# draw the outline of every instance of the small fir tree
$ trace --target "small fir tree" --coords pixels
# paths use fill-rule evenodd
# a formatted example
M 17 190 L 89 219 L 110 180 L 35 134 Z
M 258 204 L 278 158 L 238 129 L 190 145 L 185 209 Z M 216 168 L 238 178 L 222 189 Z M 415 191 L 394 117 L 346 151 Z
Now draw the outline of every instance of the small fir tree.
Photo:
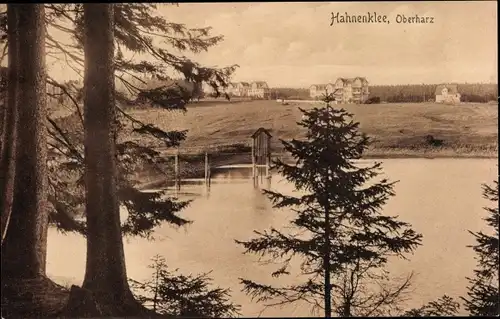
M 154 270 L 151 279 L 145 282 L 140 282 L 130 279 L 132 289 L 136 296 L 136 299 L 145 306 L 157 313 L 167 315 L 195 317 L 232 317 L 239 316 L 240 306 L 233 303 L 229 300 L 230 296 L 230 290 L 218 287 L 212 288 L 211 285 L 212 280 L 207 273 L 186 276 L 178 273 L 178 270 L 174 271 L 169 270 L 164 257 L 157 255 L 152 259 L 152 263 L 148 267 Z
M 381 163 L 362 165 L 356 163 L 369 145 L 369 139 L 358 130 L 359 125 L 346 110 L 333 108 L 330 104 L 334 97 L 329 95 L 324 98 L 327 107 L 300 110 L 304 115 L 298 125 L 307 128 L 306 140 L 282 141 L 284 148 L 296 160 L 292 166 L 279 160 L 274 161 L 274 166 L 281 175 L 294 184 L 300 195 L 291 196 L 268 190 L 264 191 L 272 201 L 275 208 L 290 208 L 295 213 L 291 223 L 291 231 L 286 233 L 273 228 L 268 231 L 255 232 L 259 237 L 246 241 L 236 241 L 246 249 L 245 253 L 253 253 L 282 263 L 279 269 L 273 273 L 274 277 L 290 274 L 290 263 L 293 257 L 299 257 L 301 261 L 300 273 L 308 278 L 301 284 L 279 287 L 256 283 L 247 279 L 241 279 L 245 291 L 257 301 L 267 301 L 266 306 L 281 305 L 301 300 L 324 309 L 325 317 L 331 317 L 333 312 L 341 316 L 364 315 L 369 316 L 388 314 L 388 309 L 396 305 L 409 285 L 409 278 L 392 287 L 387 272 L 382 269 L 390 257 L 404 257 L 404 253 L 411 253 L 421 242 L 421 235 L 412 230 L 409 224 L 381 213 L 382 207 L 393 194 L 394 183 L 384 179 L 373 181 L 381 172 Z M 320 305 L 319 300 L 323 300 L 324 306 Z

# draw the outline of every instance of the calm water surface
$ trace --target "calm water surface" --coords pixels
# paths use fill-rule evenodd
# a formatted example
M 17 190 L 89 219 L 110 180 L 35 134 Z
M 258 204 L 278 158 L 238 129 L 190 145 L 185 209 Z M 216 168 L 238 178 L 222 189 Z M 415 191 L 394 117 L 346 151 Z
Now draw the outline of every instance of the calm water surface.
M 399 215 L 400 219 L 412 224 L 414 229 L 423 234 L 423 246 L 419 247 L 409 261 L 393 261 L 388 268 L 393 275 L 403 275 L 415 271 L 412 300 L 408 301 L 408 307 L 415 307 L 445 294 L 455 297 L 464 295 L 467 282 L 465 277 L 471 275 L 475 265 L 472 250 L 465 247 L 473 243 L 473 238 L 466 230 L 478 231 L 484 227 L 482 219 L 485 215 L 482 207 L 489 204 L 482 198 L 481 183 L 493 181 L 498 176 L 497 160 L 469 159 L 392 159 L 383 161 L 384 174 L 390 179 L 400 181 L 396 186 L 396 196 L 385 206 L 384 214 Z M 124 240 L 128 276 L 137 280 L 149 278 L 151 270 L 147 267 L 153 255 L 160 254 L 166 258 L 171 268 L 179 268 L 182 273 L 200 273 L 210 271 L 215 283 L 222 287 L 231 288 L 234 301 L 242 305 L 243 316 L 258 316 L 264 306 L 252 302 L 241 290 L 238 278 L 243 277 L 262 282 L 292 283 L 298 278 L 269 279 L 270 266 L 259 266 L 255 256 L 242 255 L 242 248 L 234 243 L 234 239 L 244 240 L 252 237 L 253 230 L 263 230 L 271 227 L 282 228 L 290 215 L 288 211 L 274 211 L 268 201 L 248 178 L 250 171 L 239 169 L 216 173 L 208 195 L 202 185 L 190 185 L 183 187 L 180 195 L 196 200 L 181 214 L 195 222 L 186 228 L 175 229 L 167 225 L 157 228 L 154 241 L 133 238 Z M 76 235 L 63 235 L 50 228 L 49 233 L 47 273 L 56 281 L 63 284 L 81 284 L 84 275 L 86 246 L 84 239 Z M 309 309 L 299 304 L 282 308 L 267 309 L 261 314 L 265 316 L 310 316 Z M 293 192 L 293 186 L 274 175 L 270 187 L 285 193 Z

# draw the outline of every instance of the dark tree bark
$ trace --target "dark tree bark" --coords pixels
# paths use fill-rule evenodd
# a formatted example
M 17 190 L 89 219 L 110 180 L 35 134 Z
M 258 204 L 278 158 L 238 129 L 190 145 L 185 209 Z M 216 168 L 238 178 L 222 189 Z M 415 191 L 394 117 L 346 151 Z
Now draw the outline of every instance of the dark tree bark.
M 2 73 L 2 92 L 3 104 L 0 158 L 0 204 L 2 245 L 4 240 L 10 219 L 12 208 L 14 193 L 15 165 L 16 143 L 16 131 L 18 116 L 17 108 L 18 60 L 18 50 L 19 42 L 17 37 L 18 17 L 17 7 L 14 3 L 7 6 L 8 14 L 8 41 L 9 45 L 8 60 L 8 67 L 6 76 Z
M 46 192 L 47 182 L 47 149 L 45 120 L 46 116 L 46 78 L 45 55 L 45 13 L 43 4 L 8 4 L 9 54 L 9 103 L 8 112 L 17 111 L 18 121 L 15 132 L 17 149 L 14 156 L 10 153 L 11 158 L 15 158 L 15 175 L 13 191 L 12 210 L 8 227 L 8 231 L 2 244 L 1 256 L 2 288 L 2 315 L 15 318 L 44 317 L 55 315 L 64 307 L 68 293 L 61 287 L 55 284 L 45 276 L 48 217 Z M 8 202 L 8 197 L 3 197 L 3 205 Z M 15 120 L 15 117 L 9 116 L 9 121 Z
M 329 227 L 327 227 L 330 223 L 330 212 L 327 204 L 327 208 L 325 211 L 325 231 L 324 235 L 325 243 L 325 248 L 323 257 L 324 277 L 324 312 L 325 318 L 332 318 L 332 301 L 331 292 L 332 294 L 331 285 L 331 260 L 329 252 L 331 251 L 330 243 L 331 245 L 330 236 L 331 236 Z
M 120 221 L 116 179 L 117 173 L 115 151 L 115 122 L 116 118 L 114 88 L 114 61 L 113 4 L 84 4 L 85 66 L 84 86 L 85 90 L 84 104 L 85 152 L 85 173 L 87 228 L 87 251 L 86 270 L 83 287 L 93 292 L 95 299 L 104 315 L 127 315 L 139 308 L 128 286 Z
M 47 176 L 46 171 L 47 153 L 46 130 L 45 124 L 46 106 L 45 26 L 43 5 L 21 5 L 9 4 L 9 12 L 18 12 L 19 19 L 17 29 L 19 50 L 14 46 L 9 48 L 9 55 L 18 57 L 18 81 L 15 67 L 9 70 L 9 80 L 14 80 L 9 85 L 16 83 L 19 94 L 17 100 L 19 120 L 17 128 L 17 148 L 13 207 L 8 231 L 2 246 L 2 275 L 8 273 L 9 278 L 35 278 L 41 275 L 45 275 L 48 217 L 46 206 L 46 194 Z M 9 102 L 14 104 L 15 96 L 14 92 L 16 88 L 12 87 L 9 91 Z M 16 32 L 15 25 L 9 33 Z M 14 18 L 9 15 L 9 21 Z

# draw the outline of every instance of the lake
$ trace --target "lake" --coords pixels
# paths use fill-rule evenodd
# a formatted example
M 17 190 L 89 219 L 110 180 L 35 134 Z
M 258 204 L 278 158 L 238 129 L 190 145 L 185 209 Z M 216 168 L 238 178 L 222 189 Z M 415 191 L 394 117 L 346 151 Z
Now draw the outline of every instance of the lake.
M 406 261 L 392 261 L 388 268 L 393 275 L 403 275 L 415 271 L 412 299 L 408 301 L 408 307 L 415 307 L 446 294 L 453 297 L 464 295 L 467 283 L 465 277 L 471 275 L 475 265 L 473 250 L 465 247 L 474 243 L 473 238 L 468 232 L 484 229 L 482 218 L 486 216 L 483 207 L 489 203 L 482 198 L 481 183 L 490 183 L 498 176 L 497 159 L 383 159 L 384 175 L 393 181 L 400 180 L 395 188 L 396 194 L 385 207 L 384 214 L 397 215 L 403 220 L 412 224 L 414 229 L 423 234 L 423 245 Z M 262 282 L 269 282 L 269 268 L 256 264 L 257 257 L 242 254 L 242 248 L 235 243 L 234 239 L 246 240 L 252 237 L 253 230 L 263 230 L 271 227 L 282 228 L 290 214 L 286 211 L 274 211 L 267 199 L 248 177 L 251 171 L 247 169 L 233 169 L 214 173 L 210 193 L 201 185 L 184 185 L 179 196 L 196 199 L 182 214 L 195 222 L 186 228 L 175 229 L 167 225 L 159 227 L 155 233 L 156 241 L 133 238 L 124 241 L 128 276 L 136 280 L 149 278 L 151 270 L 147 267 L 152 257 L 157 254 L 163 255 L 172 269 L 178 268 L 184 274 L 214 271 L 210 274 L 216 285 L 226 288 L 231 288 L 233 300 L 242 305 L 242 315 L 247 316 L 258 316 L 264 306 L 252 302 L 241 290 L 238 278 L 243 277 Z M 50 228 L 48 243 L 47 274 L 61 284 L 81 284 L 84 274 L 86 245 L 84 239 L 77 235 L 64 235 Z M 263 312 L 262 316 L 310 316 L 309 309 L 296 304 L 282 308 L 271 308 Z M 273 175 L 271 188 L 287 193 L 293 191 L 293 186 Z M 277 283 L 281 279 L 272 279 Z

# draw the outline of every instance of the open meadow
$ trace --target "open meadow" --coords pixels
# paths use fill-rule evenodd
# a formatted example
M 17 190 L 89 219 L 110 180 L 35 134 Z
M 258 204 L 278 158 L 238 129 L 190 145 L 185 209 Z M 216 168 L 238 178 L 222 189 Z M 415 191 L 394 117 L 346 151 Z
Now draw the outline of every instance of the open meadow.
M 360 129 L 374 140 L 365 157 L 379 158 L 396 157 L 497 157 L 498 149 L 498 104 L 469 104 L 451 105 L 432 103 L 396 103 L 392 104 L 336 105 L 354 114 L 354 120 L 360 123 Z M 295 124 L 302 118 L 299 108 L 307 109 L 322 105 L 308 102 L 291 102 L 287 105 L 271 100 L 258 101 L 216 102 L 212 101 L 189 104 L 185 113 L 149 108 L 129 110 L 133 116 L 147 123 L 153 123 L 163 129 L 188 130 L 187 137 L 180 149 L 185 152 L 194 152 L 219 146 L 243 143 L 248 144 L 252 133 L 260 127 L 270 129 L 274 140 L 272 147 L 278 153 L 280 146 L 279 139 L 303 138 L 305 131 Z

